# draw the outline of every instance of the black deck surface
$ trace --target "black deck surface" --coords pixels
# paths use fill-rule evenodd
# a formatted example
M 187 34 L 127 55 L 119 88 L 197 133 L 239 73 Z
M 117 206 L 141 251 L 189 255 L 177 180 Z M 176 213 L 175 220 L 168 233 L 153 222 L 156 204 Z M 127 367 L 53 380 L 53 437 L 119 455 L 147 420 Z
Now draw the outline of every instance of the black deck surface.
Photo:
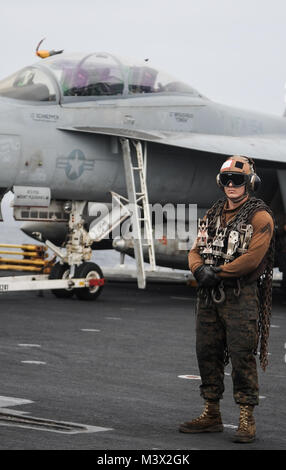
M 18 415 L 112 429 L 72 434 L 8 425 L 0 421 L 0 449 L 33 449 L 156 450 L 257 449 L 286 449 L 286 304 L 279 295 L 275 294 L 270 342 L 269 366 L 265 374 L 259 367 L 260 389 L 260 404 L 255 410 L 257 429 L 257 440 L 251 444 L 234 444 L 231 439 L 238 421 L 239 410 L 232 397 L 231 366 L 226 367 L 224 399 L 221 404 L 225 427 L 223 433 L 211 434 L 185 435 L 178 432 L 178 423 L 196 416 L 202 411 L 203 402 L 199 394 L 199 380 L 179 377 L 187 375 L 199 376 L 195 352 L 195 290 L 185 285 L 151 283 L 146 290 L 138 290 L 135 283 L 109 282 L 96 302 L 57 299 L 48 290 L 40 297 L 37 292 L 9 293 L 0 295 L 1 310 L 0 349 L 1 374 L 0 387 L 0 412 L 14 412 Z M 26 400 L 23 404 L 4 406 L 9 397 Z

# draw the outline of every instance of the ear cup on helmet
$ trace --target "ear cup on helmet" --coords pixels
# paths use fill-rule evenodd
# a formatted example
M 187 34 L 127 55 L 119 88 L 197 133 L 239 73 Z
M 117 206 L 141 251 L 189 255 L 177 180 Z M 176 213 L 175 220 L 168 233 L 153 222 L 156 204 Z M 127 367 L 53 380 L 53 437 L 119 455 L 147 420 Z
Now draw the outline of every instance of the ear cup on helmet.
M 218 187 L 222 188 L 222 186 L 220 182 L 220 173 L 218 173 L 216 177 L 216 182 L 218 186 Z
M 257 174 L 251 174 L 249 184 L 251 191 L 255 192 L 259 190 L 261 184 L 261 180 Z

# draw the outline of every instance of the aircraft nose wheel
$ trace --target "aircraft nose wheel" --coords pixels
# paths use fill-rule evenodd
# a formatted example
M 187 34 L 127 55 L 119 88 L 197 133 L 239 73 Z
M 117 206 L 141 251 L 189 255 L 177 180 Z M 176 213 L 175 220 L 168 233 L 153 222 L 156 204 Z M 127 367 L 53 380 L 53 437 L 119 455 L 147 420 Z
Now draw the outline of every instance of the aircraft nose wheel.
M 58 261 L 52 268 L 49 277 L 51 279 L 67 279 L 69 276 L 70 272 L 70 268 L 68 264 L 60 264 Z M 74 293 L 74 289 L 51 289 L 52 293 L 58 298 L 70 298 L 72 297 Z
M 83 288 L 75 289 L 75 293 L 77 297 L 81 300 L 95 300 L 100 294 L 103 288 L 104 280 L 103 274 L 100 268 L 97 264 L 90 262 L 85 262 L 76 268 L 75 274 L 75 278 L 85 278 L 85 280 L 90 282 L 90 286 Z

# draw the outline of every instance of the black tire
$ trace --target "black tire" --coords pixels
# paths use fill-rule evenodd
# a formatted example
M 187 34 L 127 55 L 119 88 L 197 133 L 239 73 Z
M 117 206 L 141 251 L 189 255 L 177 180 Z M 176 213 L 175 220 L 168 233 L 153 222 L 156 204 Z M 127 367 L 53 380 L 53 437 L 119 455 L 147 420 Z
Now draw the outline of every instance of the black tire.
M 91 287 L 81 288 L 75 289 L 75 293 L 77 297 L 81 300 L 95 300 L 99 296 L 102 291 L 104 281 L 103 274 L 100 268 L 97 264 L 90 262 L 86 262 L 76 268 L 75 274 L 75 278 L 94 279 L 101 280 L 101 285 Z
M 49 276 L 49 279 L 63 279 L 69 276 L 70 268 L 71 267 L 67 264 L 60 264 L 58 261 L 53 267 Z M 74 289 L 51 289 L 51 292 L 58 298 L 70 298 L 72 297 L 74 293 Z

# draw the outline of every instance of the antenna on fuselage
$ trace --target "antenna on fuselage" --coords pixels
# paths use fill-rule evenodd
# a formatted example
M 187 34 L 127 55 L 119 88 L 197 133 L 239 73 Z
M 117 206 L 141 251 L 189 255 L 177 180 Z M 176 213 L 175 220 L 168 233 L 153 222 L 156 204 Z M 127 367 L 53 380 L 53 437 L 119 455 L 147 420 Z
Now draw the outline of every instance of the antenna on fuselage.
M 36 48 L 36 55 L 41 58 L 43 59 L 54 55 L 59 54 L 63 52 L 63 50 L 57 50 L 59 51 L 51 50 L 52 51 L 44 50 L 39 50 L 39 49 L 41 45 L 45 39 L 44 37 L 38 44 Z

